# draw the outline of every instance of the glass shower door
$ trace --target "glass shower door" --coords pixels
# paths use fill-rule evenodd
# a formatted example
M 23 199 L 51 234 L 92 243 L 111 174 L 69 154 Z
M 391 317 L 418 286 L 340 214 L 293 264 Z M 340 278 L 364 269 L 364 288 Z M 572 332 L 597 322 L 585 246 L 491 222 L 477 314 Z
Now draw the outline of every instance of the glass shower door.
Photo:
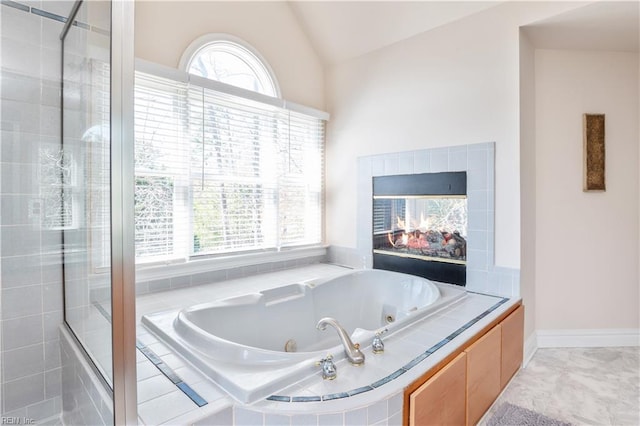
M 69 26 L 63 39 L 62 58 L 62 148 L 57 158 L 60 199 L 56 203 L 62 211 L 63 245 L 64 303 L 66 322 L 106 383 L 112 388 L 112 341 L 111 318 L 110 172 L 110 2 L 79 2 L 74 24 Z
M 113 423 L 136 423 L 135 321 L 133 245 L 133 147 L 128 148 L 125 141 L 133 136 L 133 2 L 115 0 L 110 1 L 76 1 L 62 36 L 62 149 L 50 155 L 52 180 L 56 182 L 57 190 L 52 192 L 51 205 L 61 218 L 57 224 L 63 231 L 64 318 L 66 322 L 96 373 L 112 396 L 109 405 Z

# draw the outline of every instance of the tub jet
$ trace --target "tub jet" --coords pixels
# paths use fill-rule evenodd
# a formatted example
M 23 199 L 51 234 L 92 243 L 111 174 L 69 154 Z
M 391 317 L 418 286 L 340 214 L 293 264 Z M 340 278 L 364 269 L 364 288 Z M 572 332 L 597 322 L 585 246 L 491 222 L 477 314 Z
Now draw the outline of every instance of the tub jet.
M 284 348 L 285 352 L 297 352 L 297 343 L 295 339 L 290 339 L 285 343 Z

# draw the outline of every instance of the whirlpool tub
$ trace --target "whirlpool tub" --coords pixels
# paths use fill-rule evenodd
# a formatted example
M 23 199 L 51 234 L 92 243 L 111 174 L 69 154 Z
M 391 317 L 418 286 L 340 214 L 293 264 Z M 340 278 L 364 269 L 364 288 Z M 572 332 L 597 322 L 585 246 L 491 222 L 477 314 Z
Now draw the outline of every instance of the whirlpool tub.
M 371 354 L 370 345 L 375 332 L 387 329 L 387 337 L 466 295 L 463 290 L 449 291 L 443 297 L 438 286 L 428 280 L 410 275 L 380 270 L 363 270 L 325 280 L 311 280 L 189 307 L 182 310 L 146 315 L 141 319 L 144 325 L 239 401 L 249 403 L 265 397 L 294 382 L 318 372 L 315 362 L 331 352 L 337 362 L 346 355 L 334 329 L 317 330 L 316 325 L 322 317 L 335 318 L 350 335 L 353 342 L 360 342 L 364 353 Z

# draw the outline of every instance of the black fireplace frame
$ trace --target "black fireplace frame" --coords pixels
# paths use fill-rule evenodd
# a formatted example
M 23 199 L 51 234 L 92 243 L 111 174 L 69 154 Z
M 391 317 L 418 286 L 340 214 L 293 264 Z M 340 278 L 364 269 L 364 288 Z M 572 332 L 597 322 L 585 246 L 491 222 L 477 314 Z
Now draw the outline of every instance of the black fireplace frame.
M 413 174 L 403 175 L 374 176 L 372 180 L 373 196 L 467 196 L 467 174 L 465 170 L 458 172 L 448 172 Z M 466 264 L 450 263 L 441 261 L 420 259 L 373 252 L 373 268 L 406 273 L 423 277 L 435 281 L 454 284 L 462 286 L 466 286 Z M 372 241 L 374 237 L 372 229 Z

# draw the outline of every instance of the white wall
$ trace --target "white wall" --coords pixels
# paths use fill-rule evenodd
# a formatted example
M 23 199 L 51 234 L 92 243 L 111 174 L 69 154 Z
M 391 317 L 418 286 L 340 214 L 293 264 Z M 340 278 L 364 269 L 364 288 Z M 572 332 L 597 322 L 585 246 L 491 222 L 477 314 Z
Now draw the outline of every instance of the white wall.
M 536 254 L 536 328 L 542 330 L 567 329 L 615 329 L 640 327 L 638 256 L 638 217 L 639 213 L 638 166 L 639 135 L 638 122 L 638 53 L 537 50 L 535 58 L 536 93 Z M 606 117 L 606 192 L 582 192 L 582 160 L 583 156 L 582 113 L 604 113 Z
M 526 34 L 521 30 L 520 35 L 520 154 L 521 226 L 521 258 L 520 293 L 526 306 L 525 315 L 524 335 L 529 338 L 535 330 L 536 279 L 535 274 L 536 259 L 535 255 L 536 241 L 536 167 L 535 156 L 536 152 L 535 137 L 535 49 Z
M 320 109 L 325 109 L 324 94 L 324 75 L 322 65 L 306 36 L 286 2 L 227 2 L 144 1 L 137 0 L 135 6 L 135 57 L 176 68 L 183 53 L 192 41 L 205 34 L 214 33 L 227 33 L 241 38 L 259 51 L 273 69 L 280 86 L 283 98 L 298 103 Z
M 327 71 L 327 91 L 329 110 L 332 114 L 328 135 L 327 155 L 327 239 L 331 245 L 356 247 L 356 200 L 357 188 L 356 165 L 358 156 L 492 141 L 496 143 L 495 265 L 520 268 L 519 67 L 519 26 L 581 5 L 574 3 L 526 3 L 514 2 L 499 6 L 333 67 Z

